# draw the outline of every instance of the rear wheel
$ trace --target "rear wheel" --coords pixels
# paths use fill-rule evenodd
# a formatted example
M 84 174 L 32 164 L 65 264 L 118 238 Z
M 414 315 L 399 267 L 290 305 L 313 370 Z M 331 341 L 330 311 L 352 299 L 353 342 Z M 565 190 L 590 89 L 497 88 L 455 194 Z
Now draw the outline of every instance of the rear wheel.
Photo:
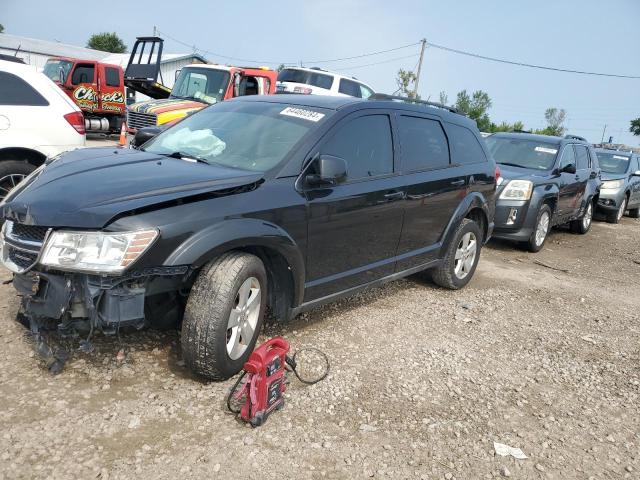
M 591 226 L 592 222 L 593 214 L 593 202 L 590 198 L 581 217 L 575 220 L 570 223 L 570 227 L 572 232 L 582 234 L 586 234 L 589 230 Z
M 465 286 L 472 278 L 479 260 L 481 250 L 482 238 L 482 234 L 478 224 L 472 220 L 464 218 L 458 227 L 453 239 L 447 248 L 444 259 L 440 265 L 433 270 L 432 275 L 433 281 L 440 286 L 450 289 L 459 289 Z
M 545 243 L 551 228 L 551 218 L 552 212 L 550 208 L 547 204 L 543 204 L 540 208 L 538 212 L 536 224 L 533 232 L 526 245 L 528 250 L 535 253 L 541 250 Z
M 193 286 L 185 310 L 183 321 L 181 341 L 184 361 L 188 367 L 198 374 L 213 380 L 224 380 L 240 371 L 255 346 L 263 321 L 267 297 L 267 275 L 262 261 L 256 256 L 240 252 L 232 252 L 223 255 L 203 268 Z
M 18 185 L 23 179 L 36 169 L 35 166 L 25 161 L 15 160 L 6 160 L 4 161 L 0 161 L 0 200 L 4 199 L 11 189 Z
M 625 196 L 621 203 L 620 207 L 619 208 L 616 212 L 608 214 L 607 217 L 607 222 L 609 223 L 616 224 L 620 222 L 620 220 L 623 218 L 627 205 L 628 198 Z

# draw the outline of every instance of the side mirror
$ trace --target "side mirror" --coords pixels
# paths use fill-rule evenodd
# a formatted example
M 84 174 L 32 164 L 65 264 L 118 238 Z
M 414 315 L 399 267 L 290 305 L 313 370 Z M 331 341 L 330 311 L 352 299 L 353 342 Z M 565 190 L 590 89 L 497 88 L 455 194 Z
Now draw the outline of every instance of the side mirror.
M 640 177 L 640 170 L 636 170 L 636 171 L 632 173 L 632 176 L 636 176 Z
M 64 84 L 66 79 L 65 78 L 65 72 L 63 68 L 61 66 L 59 69 L 59 82 L 62 84 Z
M 181 69 L 179 69 L 175 71 L 174 78 L 174 83 L 177 80 L 179 75 L 181 71 Z
M 574 164 L 569 164 L 567 165 L 566 165 L 560 169 L 560 173 L 564 173 L 575 174 L 576 172 L 576 165 Z
M 233 96 L 236 97 L 240 96 L 240 91 L 241 75 L 238 71 L 234 74 L 233 83 Z
M 156 136 L 163 131 L 163 128 L 155 126 L 151 126 L 149 127 L 145 127 L 138 129 L 131 144 L 134 148 L 138 148 L 148 141 Z
M 312 161 L 312 165 L 309 167 L 308 172 L 305 178 L 307 184 L 311 186 L 319 186 L 336 185 L 346 180 L 347 176 L 347 165 L 345 160 L 339 157 L 328 155 L 320 155 Z

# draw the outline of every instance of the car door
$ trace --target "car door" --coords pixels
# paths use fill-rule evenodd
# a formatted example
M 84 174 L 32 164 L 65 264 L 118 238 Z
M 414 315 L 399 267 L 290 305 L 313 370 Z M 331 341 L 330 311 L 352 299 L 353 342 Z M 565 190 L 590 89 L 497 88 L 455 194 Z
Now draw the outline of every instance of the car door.
M 639 161 L 640 157 L 633 155 L 630 160 L 629 173 L 630 193 L 630 197 L 629 204 L 635 206 L 640 205 L 640 176 L 633 175 L 640 169 Z
M 587 184 L 592 177 L 591 160 L 587 146 L 575 144 L 574 148 L 576 155 L 577 164 L 575 178 L 577 192 L 576 195 L 576 201 L 572 215 L 578 215 L 578 214 L 586 200 L 587 190 Z
M 97 75 L 95 63 L 78 63 L 72 71 L 69 79 L 65 84 L 65 88 L 72 90 L 72 97 L 75 103 L 83 110 L 88 112 L 92 112 L 98 109 L 98 96 Z
M 576 173 L 563 172 L 559 173 L 558 187 L 559 191 L 557 211 L 558 217 L 566 217 L 571 215 L 575 211 L 578 200 L 579 190 L 579 186 L 577 182 L 577 159 L 573 144 L 565 144 L 560 154 L 560 160 L 558 166 L 559 171 L 569 165 L 576 165 Z
M 398 249 L 399 260 L 396 266 L 397 271 L 405 270 L 417 265 L 426 263 L 436 258 L 437 254 L 436 248 L 449 221 L 466 190 L 466 179 L 461 165 L 451 165 L 449 142 L 442 125 L 438 117 L 406 112 L 397 115 L 398 136 L 400 147 L 400 169 L 405 181 L 407 196 L 405 204 L 404 221 Z
M 394 171 L 394 145 L 391 127 L 391 118 L 387 113 L 356 113 L 344 119 L 328 132 L 311 154 L 331 155 L 344 159 L 347 165 L 347 178 L 341 184 L 306 190 L 308 218 L 307 269 L 306 276 L 305 302 L 367 283 L 393 273 L 395 264 L 394 260 L 403 220 L 404 190 L 401 179 Z

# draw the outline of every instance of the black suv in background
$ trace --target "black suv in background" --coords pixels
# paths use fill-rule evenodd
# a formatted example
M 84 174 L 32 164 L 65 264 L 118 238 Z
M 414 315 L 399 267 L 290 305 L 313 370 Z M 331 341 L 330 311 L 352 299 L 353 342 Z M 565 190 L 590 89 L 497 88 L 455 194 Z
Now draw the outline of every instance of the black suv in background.
M 589 230 L 592 222 L 594 204 L 598 199 L 601 181 L 597 157 L 593 148 L 584 138 L 571 135 L 562 137 L 510 132 L 493 134 L 485 139 L 489 149 L 501 169 L 502 177 L 497 191 L 495 237 L 522 242 L 532 252 L 537 252 L 542 248 L 552 227 L 557 225 L 568 224 L 573 232 L 584 234 Z
M 608 223 L 619 223 L 627 209 L 631 218 L 640 218 L 640 156 L 631 152 L 603 149 L 595 149 L 602 172 L 602 186 L 597 205 L 597 211 L 604 214 Z
M 451 290 L 465 286 L 474 274 L 482 246 L 492 233 L 497 169 L 473 121 L 450 110 L 379 95 L 373 100 L 320 96 L 280 95 L 244 97 L 217 104 L 188 117 L 136 149 L 97 148 L 72 151 L 39 169 L 9 195 L 1 208 L 5 222 L 1 239 L 2 263 L 15 273 L 13 281 L 34 331 L 53 322 L 62 331 L 113 333 L 126 326 L 182 326 L 183 356 L 189 368 L 213 380 L 229 377 L 241 369 L 257 339 L 268 306 L 278 320 L 287 320 L 304 310 L 365 288 L 430 268 L 434 282 Z

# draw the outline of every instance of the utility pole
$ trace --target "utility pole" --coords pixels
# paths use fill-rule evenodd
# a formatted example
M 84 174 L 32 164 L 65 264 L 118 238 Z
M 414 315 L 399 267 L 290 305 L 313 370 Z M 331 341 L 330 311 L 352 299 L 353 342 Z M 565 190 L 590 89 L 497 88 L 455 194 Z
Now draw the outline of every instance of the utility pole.
M 153 29 L 153 35 L 154 37 L 158 35 L 156 35 L 157 31 L 157 28 L 154 24 Z
M 601 141 L 601 143 L 604 143 L 604 138 L 607 125 L 605 123 L 603 130 Z
M 426 39 L 422 39 L 421 42 L 421 50 L 416 77 L 414 85 L 413 98 L 417 98 L 418 91 L 418 87 L 420 78 L 424 54 L 427 42 Z

